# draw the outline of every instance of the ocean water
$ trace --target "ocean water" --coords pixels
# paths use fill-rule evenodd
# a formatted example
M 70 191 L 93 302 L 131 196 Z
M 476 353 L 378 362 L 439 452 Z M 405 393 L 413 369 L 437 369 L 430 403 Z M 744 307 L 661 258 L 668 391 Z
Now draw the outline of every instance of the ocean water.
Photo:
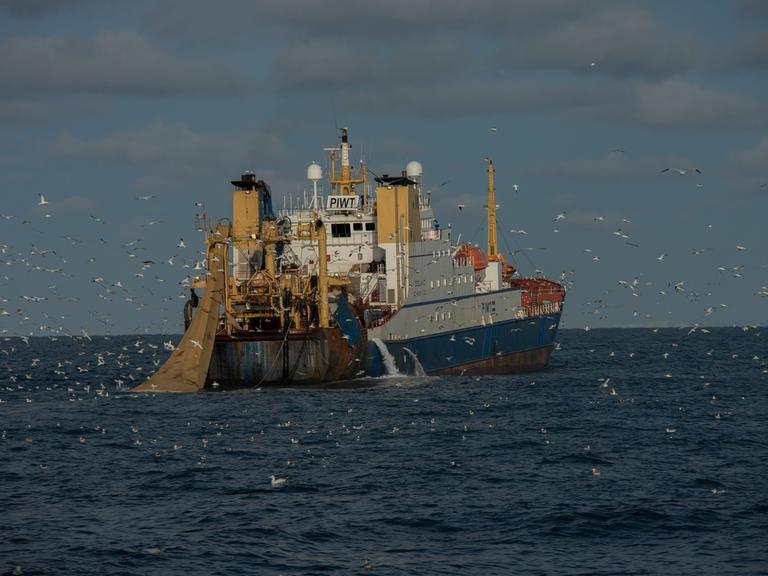
M 676 574 L 768 574 L 768 329 L 717 328 L 707 332 L 676 329 L 562 331 L 548 371 L 502 377 L 384 378 L 341 388 L 244 390 L 175 396 L 132 395 L 126 388 L 144 378 L 166 354 L 161 336 L 0 340 L 0 573 L 10 573 L 19 565 L 25 574 L 483 574 Z M 270 475 L 288 480 L 273 488 Z

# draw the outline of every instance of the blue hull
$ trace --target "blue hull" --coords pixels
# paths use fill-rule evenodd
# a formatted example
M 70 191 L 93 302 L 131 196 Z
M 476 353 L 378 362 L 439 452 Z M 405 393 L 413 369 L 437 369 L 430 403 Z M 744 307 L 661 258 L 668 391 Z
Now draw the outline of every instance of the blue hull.
M 521 320 L 514 320 L 447 333 L 403 340 L 390 340 L 384 342 L 399 371 L 404 374 L 418 374 L 422 372 L 430 375 L 507 373 L 537 370 L 546 367 L 555 339 L 560 319 L 560 312 Z M 381 352 L 374 342 L 368 341 L 368 376 L 381 376 L 387 373 Z

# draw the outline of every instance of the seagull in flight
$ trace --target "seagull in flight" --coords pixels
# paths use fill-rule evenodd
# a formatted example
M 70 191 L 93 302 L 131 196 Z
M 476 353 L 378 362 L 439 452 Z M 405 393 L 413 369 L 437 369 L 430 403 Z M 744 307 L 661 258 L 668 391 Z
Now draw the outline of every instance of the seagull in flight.
M 42 193 L 39 193 L 39 200 L 38 204 L 39 206 L 43 206 L 49 204 L 49 202 L 47 201 Z
M 457 209 L 458 207 L 459 211 L 462 211 L 465 206 L 464 204 L 457 204 Z
M 196 340 L 192 339 L 190 339 L 190 343 L 201 350 L 203 350 L 203 346 Z
M 666 168 L 662 170 L 661 169 L 661 173 L 669 172 L 670 171 L 674 171 L 678 173 L 680 175 L 685 175 L 691 171 L 691 169 L 670 168 Z M 692 169 L 698 174 L 702 174 L 701 170 L 697 168 Z

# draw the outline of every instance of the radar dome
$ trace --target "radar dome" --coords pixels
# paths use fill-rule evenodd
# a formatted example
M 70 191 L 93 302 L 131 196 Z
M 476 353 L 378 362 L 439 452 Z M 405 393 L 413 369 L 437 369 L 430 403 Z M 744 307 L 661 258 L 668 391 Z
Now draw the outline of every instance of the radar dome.
M 412 161 L 407 164 L 406 169 L 406 175 L 409 177 L 420 177 L 423 172 L 422 164 L 417 161 Z
M 321 166 L 316 163 L 313 163 L 308 166 L 307 171 L 307 179 L 313 181 L 317 181 L 322 179 L 322 170 Z

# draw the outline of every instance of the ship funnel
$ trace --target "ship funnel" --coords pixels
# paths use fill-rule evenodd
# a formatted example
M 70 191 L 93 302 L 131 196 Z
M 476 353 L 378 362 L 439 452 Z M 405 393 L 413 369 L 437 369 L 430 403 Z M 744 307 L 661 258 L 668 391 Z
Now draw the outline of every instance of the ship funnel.
M 240 180 L 232 180 L 231 183 L 239 189 L 244 190 L 252 190 L 256 188 L 257 181 L 256 176 L 253 172 L 247 171 L 243 174 L 242 173 Z

